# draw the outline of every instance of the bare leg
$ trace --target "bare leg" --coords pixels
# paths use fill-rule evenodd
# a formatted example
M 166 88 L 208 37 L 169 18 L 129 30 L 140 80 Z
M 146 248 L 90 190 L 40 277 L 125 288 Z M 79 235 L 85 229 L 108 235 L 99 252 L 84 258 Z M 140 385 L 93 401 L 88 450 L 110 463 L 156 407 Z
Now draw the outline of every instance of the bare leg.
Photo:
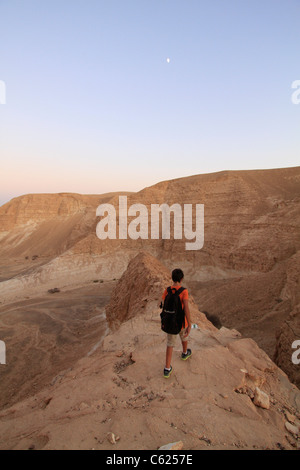
M 187 352 L 187 348 L 188 342 L 186 341 L 182 341 L 183 353 L 186 354 Z
M 173 352 L 173 347 L 167 346 L 166 351 L 166 366 L 164 366 L 168 369 L 170 369 L 171 365 L 172 354 Z

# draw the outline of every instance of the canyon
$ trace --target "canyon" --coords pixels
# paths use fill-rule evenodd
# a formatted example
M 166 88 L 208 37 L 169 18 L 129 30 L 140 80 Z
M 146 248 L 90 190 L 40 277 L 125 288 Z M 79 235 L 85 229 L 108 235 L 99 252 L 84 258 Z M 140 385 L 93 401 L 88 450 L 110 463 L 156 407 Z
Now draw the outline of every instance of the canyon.
M 256 448 L 296 447 L 297 442 L 284 426 L 287 412 L 299 420 L 299 399 L 300 369 L 292 360 L 292 342 L 300 338 L 299 237 L 300 167 L 270 170 L 226 171 L 164 181 L 135 193 L 124 192 L 95 195 L 83 195 L 71 193 L 25 195 L 11 200 L 0 208 L 0 338 L 6 345 L 6 365 L 0 365 L 1 390 L 0 409 L 0 428 L 7 438 L 0 440 L 1 448 L 60 448 L 60 429 L 68 436 L 63 445 L 67 447 L 104 448 L 111 445 L 104 436 L 109 432 L 120 433 L 119 448 L 156 448 L 166 438 L 168 442 L 183 440 L 187 448 Z M 152 204 L 204 204 L 204 247 L 200 250 L 185 250 L 185 239 L 169 239 L 98 239 L 96 229 L 99 219 L 95 213 L 99 204 L 112 204 L 118 210 L 119 196 L 127 196 L 128 205 L 143 204 L 149 212 Z M 195 352 L 186 370 L 179 361 L 168 384 L 161 380 L 165 342 L 160 328 L 158 304 L 162 290 L 170 282 L 170 270 L 180 266 L 185 274 L 184 283 L 191 295 L 192 319 L 200 327 L 193 332 L 192 342 Z M 262 389 L 270 396 L 271 408 L 261 411 L 253 402 L 256 387 Z M 125 429 L 127 421 L 136 420 L 137 430 L 133 441 Z M 90 433 L 84 441 L 74 427 L 82 421 Z M 180 408 L 191 402 L 185 426 L 180 420 Z M 164 408 L 167 402 L 178 410 L 171 422 Z M 102 415 L 101 437 L 91 437 Z M 207 319 L 211 315 L 217 317 L 222 327 L 217 329 Z M 193 409 L 197 410 L 203 429 L 201 433 L 193 415 Z M 220 424 L 216 431 L 208 425 L 205 416 Z M 195 400 L 184 384 L 190 380 Z M 242 417 L 236 433 L 233 425 L 238 416 Z M 255 439 L 254 429 L 262 429 Z M 117 413 L 121 415 L 120 424 L 115 419 Z M 148 427 L 151 437 L 146 438 Z

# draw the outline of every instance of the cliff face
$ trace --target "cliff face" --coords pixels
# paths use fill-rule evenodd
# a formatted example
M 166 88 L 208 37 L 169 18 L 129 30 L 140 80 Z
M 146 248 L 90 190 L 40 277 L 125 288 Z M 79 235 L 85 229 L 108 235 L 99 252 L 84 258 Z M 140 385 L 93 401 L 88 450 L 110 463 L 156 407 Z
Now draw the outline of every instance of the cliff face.
M 203 203 L 205 207 L 205 246 L 201 251 L 187 252 L 184 246 L 185 240 L 166 240 L 161 243 L 159 254 L 164 259 L 179 259 L 199 270 L 196 275 L 205 277 L 220 278 L 218 268 L 230 271 L 267 272 L 274 268 L 276 264 L 293 255 L 299 248 L 299 233 L 296 225 L 299 220 L 300 184 L 300 168 L 279 170 L 227 172 L 189 177 L 158 184 L 131 196 L 128 200 L 128 205 L 138 201 L 145 204 L 166 202 L 170 205 L 174 203 Z
M 197 449 L 292 449 L 297 447 L 297 436 L 290 431 L 299 432 L 299 420 L 300 394 L 296 387 L 289 382 L 286 376 L 256 344 L 253 340 L 242 338 L 238 332 L 224 328 L 218 330 L 212 326 L 194 305 L 191 321 L 199 323 L 199 329 L 192 329 L 189 343 L 193 353 L 189 361 L 180 361 L 181 348 L 179 338 L 173 354 L 173 373 L 167 381 L 163 376 L 166 341 L 165 335 L 161 330 L 158 303 L 162 291 L 169 279 L 169 272 L 160 262 L 148 254 L 140 253 L 132 261 L 116 287 L 109 306 L 109 319 L 114 329 L 105 338 L 101 347 L 93 348 L 89 354 L 62 372 L 40 392 L 28 399 L 0 412 L 0 449 L 108 449 L 112 450 L 129 449 L 155 449 L 170 442 L 182 441 L 184 450 Z M 122 310 L 125 301 L 121 301 L 127 294 L 126 309 Z M 288 420 L 294 423 L 291 428 Z
M 63 193 L 58 194 L 31 194 L 12 199 L 12 200 L 0 208 L 1 231 L 8 231 L 12 230 L 17 226 L 29 223 L 40 223 L 46 220 L 62 216 L 65 217 L 84 212 L 88 197 L 89 203 L 94 199 L 98 199 L 98 196 L 89 196 L 87 197 L 79 194 Z
M 115 195 L 110 193 L 102 195 L 84 195 L 69 193 L 61 193 L 57 194 L 31 194 L 15 198 L 0 208 L 0 248 L 2 255 L 12 257 L 17 260 L 23 259 L 26 255 L 30 257 L 34 254 L 47 258 L 59 255 L 86 237 L 91 233 L 95 233 L 96 221 L 95 212 L 99 204 L 109 201 Z
M 119 194 L 110 194 L 99 196 L 85 196 L 73 194 L 45 195 L 30 195 L 17 198 L 0 208 L 0 252 L 1 258 L 0 273 L 2 302 L 14 301 L 43 292 L 54 286 L 76 285 L 83 280 L 98 277 L 104 279 L 120 278 L 129 261 L 141 250 L 146 251 L 161 260 L 169 270 L 178 265 L 185 271 L 185 278 L 192 290 L 194 298 L 200 309 L 219 316 L 223 324 L 253 338 L 271 357 L 275 356 L 285 370 L 290 373 L 290 359 L 292 351 L 289 336 L 284 347 L 276 345 L 276 336 L 281 327 L 293 311 L 298 318 L 297 301 L 292 284 L 299 285 L 299 263 L 292 262 L 299 256 L 300 236 L 299 232 L 300 212 L 300 167 L 274 170 L 240 171 L 227 171 L 211 174 L 199 175 L 162 182 L 136 193 L 128 194 L 128 207 L 135 203 L 145 204 L 150 215 L 150 204 L 204 204 L 205 224 L 205 237 L 203 250 L 195 251 L 185 251 L 185 240 L 174 240 L 171 232 L 171 240 L 99 240 L 96 235 L 96 226 L 99 219 L 95 216 L 96 207 L 102 203 L 112 203 L 118 211 Z

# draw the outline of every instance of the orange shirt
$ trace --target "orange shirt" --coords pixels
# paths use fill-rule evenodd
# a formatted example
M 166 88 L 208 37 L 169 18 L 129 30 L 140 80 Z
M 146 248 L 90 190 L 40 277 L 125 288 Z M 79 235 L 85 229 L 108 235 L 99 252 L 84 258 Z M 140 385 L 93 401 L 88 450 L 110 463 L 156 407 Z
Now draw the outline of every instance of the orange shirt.
M 183 310 L 184 308 L 184 302 L 182 302 L 186 299 L 187 301 L 189 297 L 188 295 L 188 291 L 185 287 L 185 290 L 179 294 L 179 295 L 181 302 Z M 167 293 L 167 289 L 166 288 L 162 296 L 162 300 L 163 302 L 166 297 Z M 183 286 L 174 286 L 174 285 L 170 287 L 173 289 L 173 288 L 177 290 Z M 184 328 L 186 328 L 188 325 L 187 319 L 185 315 L 185 324 Z

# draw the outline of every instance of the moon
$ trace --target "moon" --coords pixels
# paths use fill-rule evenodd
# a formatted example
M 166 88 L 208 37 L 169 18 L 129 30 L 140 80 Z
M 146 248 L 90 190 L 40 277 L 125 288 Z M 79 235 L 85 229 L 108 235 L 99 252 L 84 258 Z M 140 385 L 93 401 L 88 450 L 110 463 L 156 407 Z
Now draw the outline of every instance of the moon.
M 169 57 L 166 59 L 167 63 L 170 63 L 170 58 Z

